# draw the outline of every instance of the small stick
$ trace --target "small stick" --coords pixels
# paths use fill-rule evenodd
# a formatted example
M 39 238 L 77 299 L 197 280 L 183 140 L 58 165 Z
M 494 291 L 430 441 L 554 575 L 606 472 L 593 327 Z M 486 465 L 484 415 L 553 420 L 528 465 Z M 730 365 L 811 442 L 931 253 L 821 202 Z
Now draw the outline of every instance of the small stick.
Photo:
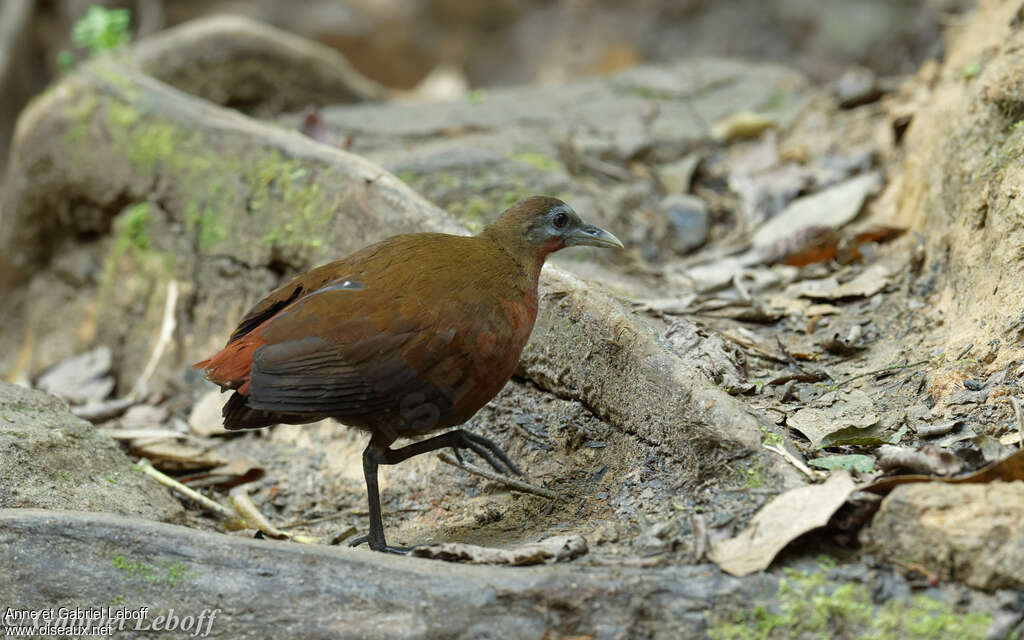
M 1022 410 L 1021 404 L 1018 398 L 1014 396 L 1011 396 L 1011 402 L 1014 408 L 1018 427 L 1018 432 L 1020 435 L 1020 439 L 1018 442 L 1018 448 L 1024 448 L 1024 410 Z
M 237 514 L 214 500 L 206 497 L 156 469 L 148 459 L 142 457 L 135 466 L 142 472 L 175 491 L 194 501 L 209 511 L 225 519 L 235 519 Z
M 531 429 L 517 422 L 513 421 L 513 427 L 521 432 L 525 438 L 542 448 L 549 451 L 553 449 L 549 441 Z
M 764 444 L 763 447 L 768 450 L 780 455 L 788 461 L 795 467 L 813 480 L 823 477 L 823 473 L 817 472 L 811 469 L 801 461 L 794 456 L 789 452 L 783 448 L 772 445 Z
M 975 344 L 971 343 L 956 357 L 955 361 L 961 361 L 973 348 Z
M 557 494 L 547 489 L 513 478 L 484 469 L 470 463 L 457 461 L 450 453 L 442 452 L 437 455 L 441 461 L 470 473 L 493 481 L 502 483 L 519 491 L 536 495 L 552 500 L 557 499 Z
M 149 379 L 153 374 L 172 336 L 176 326 L 175 315 L 175 309 L 178 296 L 178 283 L 172 279 L 168 285 L 167 296 L 159 338 L 143 372 L 132 389 L 131 396 L 138 397 L 144 394 Z
M 702 562 L 706 555 L 710 539 L 706 521 L 703 515 L 698 513 L 693 513 L 691 516 L 694 543 L 693 562 L 698 563 Z
M 902 365 L 892 365 L 885 368 L 867 372 L 853 376 L 837 383 L 836 388 L 841 387 L 852 381 L 862 378 L 876 375 L 884 373 L 891 373 L 897 371 L 909 369 L 930 363 L 930 359 Z

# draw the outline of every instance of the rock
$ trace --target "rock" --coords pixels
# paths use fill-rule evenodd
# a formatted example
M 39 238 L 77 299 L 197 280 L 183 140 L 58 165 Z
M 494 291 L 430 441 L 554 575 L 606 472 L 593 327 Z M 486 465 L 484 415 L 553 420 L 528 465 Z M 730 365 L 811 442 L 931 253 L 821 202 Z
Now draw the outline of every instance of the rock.
M 243 109 L 247 112 L 268 115 L 315 106 L 384 99 L 388 94 L 383 87 L 363 76 L 337 51 L 244 17 L 223 15 L 191 21 L 142 40 L 130 49 L 129 57 L 144 72 L 183 91 L 202 97 L 214 103 Z
M 665 191 L 669 195 L 685 194 L 689 191 L 693 176 L 701 159 L 698 154 L 690 154 L 678 160 L 658 167 L 657 174 Z
M 39 388 L 76 404 L 84 404 L 88 402 L 99 402 L 108 396 L 114 389 L 115 381 L 111 375 L 112 353 L 108 346 L 100 346 L 93 350 L 64 361 L 46 372 L 38 379 L 37 384 Z
M 861 540 L 873 553 L 893 562 L 912 562 L 936 573 L 943 580 L 959 580 L 974 588 L 985 590 L 1024 588 L 1024 482 L 996 482 L 981 484 L 918 483 L 897 486 L 882 503 L 870 526 L 861 533 Z
M 699 197 L 681 194 L 667 197 L 661 202 L 660 206 L 668 220 L 669 240 L 672 250 L 679 254 L 684 255 L 693 251 L 707 243 L 710 223 L 707 204 Z
M 217 636 L 241 639 L 265 638 L 270 627 L 278 638 L 361 638 L 386 636 L 400 638 L 540 638 L 549 629 L 571 629 L 573 634 L 605 638 L 642 636 L 704 639 L 713 621 L 707 613 L 713 610 L 726 619 L 729 612 L 766 605 L 778 588 L 778 578 L 766 574 L 741 580 L 720 573 L 712 564 L 645 569 L 625 566 L 593 567 L 560 564 L 522 568 L 470 566 L 328 546 L 250 539 L 113 515 L 20 509 L 0 511 L 0 574 L 0 600 L 28 609 L 50 607 L 56 602 L 105 603 L 113 596 L 128 610 L 149 606 L 149 622 L 172 609 L 180 616 L 217 608 L 213 628 Z M 294 615 L 297 601 L 318 615 Z
M 0 478 L 0 508 L 26 508 L 69 509 L 135 515 L 153 520 L 178 521 L 183 517 L 183 509 L 164 487 L 143 474 L 134 471 L 132 463 L 113 440 L 97 432 L 92 425 L 71 414 L 63 402 L 48 394 L 0 383 Z
M 861 67 L 853 67 L 846 70 L 834 83 L 834 91 L 841 108 L 852 108 L 878 100 L 883 93 L 877 82 L 877 77 L 872 70 Z

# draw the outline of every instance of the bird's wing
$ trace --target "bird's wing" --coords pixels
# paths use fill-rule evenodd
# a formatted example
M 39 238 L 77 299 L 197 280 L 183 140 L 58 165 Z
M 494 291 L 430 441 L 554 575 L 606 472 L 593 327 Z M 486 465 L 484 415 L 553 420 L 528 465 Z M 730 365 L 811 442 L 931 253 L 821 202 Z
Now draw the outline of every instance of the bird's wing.
M 236 341 L 245 336 L 297 300 L 337 281 L 337 283 L 345 282 L 344 278 L 338 279 L 339 272 L 344 272 L 343 260 L 319 267 L 299 276 L 270 293 L 253 307 L 241 320 L 229 339 L 228 344 Z
M 449 348 L 456 335 L 455 330 L 438 325 L 436 319 L 394 299 L 382 299 L 385 293 L 335 281 L 299 299 L 268 321 L 257 332 L 264 344 L 254 352 L 249 381 L 249 406 L 260 410 L 294 414 L 310 414 L 350 417 L 390 411 L 415 411 L 424 403 L 431 404 L 430 412 L 442 413 L 450 407 L 452 395 L 468 374 L 457 367 L 459 349 Z

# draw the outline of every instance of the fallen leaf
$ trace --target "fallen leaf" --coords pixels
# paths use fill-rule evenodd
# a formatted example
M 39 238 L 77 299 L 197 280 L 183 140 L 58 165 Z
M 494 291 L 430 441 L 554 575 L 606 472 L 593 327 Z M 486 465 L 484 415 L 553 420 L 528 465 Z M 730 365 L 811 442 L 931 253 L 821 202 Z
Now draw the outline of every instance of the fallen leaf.
M 190 412 L 188 420 L 189 428 L 198 435 L 202 436 L 223 435 L 228 433 L 222 425 L 222 409 L 229 396 L 217 390 L 211 390 L 201 396 Z
M 897 476 L 884 478 L 863 488 L 864 490 L 881 495 L 885 495 L 895 487 L 902 484 L 935 481 L 953 483 L 981 483 L 997 481 L 1010 482 L 1024 480 L 1024 448 L 1012 454 L 1001 461 L 970 474 L 963 476 L 950 478 L 919 474 Z
M 828 470 L 846 469 L 863 473 L 869 473 L 875 470 L 875 461 L 873 457 L 869 455 L 859 454 L 849 454 L 847 455 L 837 455 L 825 456 L 813 459 L 808 462 L 808 465 Z
M 762 225 L 753 233 L 752 242 L 755 247 L 768 248 L 778 243 L 786 243 L 788 238 L 801 233 L 811 227 L 835 229 L 853 220 L 860 211 L 866 198 L 880 188 L 882 182 L 880 173 L 872 172 L 860 175 L 810 195 L 795 200 L 780 213 Z
M 720 142 L 728 142 L 736 139 L 756 137 L 768 129 L 777 126 L 777 120 L 770 116 L 754 112 L 747 111 L 737 113 L 722 119 L 713 125 L 711 129 L 712 138 Z
M 561 535 L 551 537 L 535 543 L 521 545 L 508 549 L 493 548 L 461 543 L 450 543 L 414 548 L 411 552 L 413 556 L 474 564 L 495 564 L 519 566 L 549 563 L 572 559 L 588 552 L 586 540 L 581 535 Z
M 787 418 L 787 425 L 806 436 L 814 448 L 836 445 L 840 441 L 856 437 L 878 436 L 876 430 L 867 431 L 879 422 L 879 417 L 875 411 L 874 403 L 868 395 L 861 390 L 831 392 L 821 397 L 810 406 L 797 411 Z
M 790 542 L 807 532 L 825 525 L 853 491 L 856 486 L 847 470 L 839 470 L 831 475 L 825 483 L 796 488 L 779 495 L 764 506 L 752 519 L 747 527 L 735 537 L 713 544 L 710 557 L 722 570 L 733 575 L 742 576 L 767 568 L 778 553 Z

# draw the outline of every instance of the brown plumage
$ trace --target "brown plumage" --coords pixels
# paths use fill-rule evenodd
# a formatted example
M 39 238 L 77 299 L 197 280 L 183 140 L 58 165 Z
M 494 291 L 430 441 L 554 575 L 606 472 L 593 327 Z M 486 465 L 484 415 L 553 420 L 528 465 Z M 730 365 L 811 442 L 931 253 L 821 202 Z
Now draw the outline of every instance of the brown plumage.
M 583 223 L 567 204 L 553 198 L 535 197 L 518 202 L 476 237 L 425 233 L 395 236 L 335 262 L 311 270 L 268 295 L 245 315 L 222 351 L 194 365 L 224 389 L 235 390 L 224 409 L 224 424 L 227 429 L 259 428 L 279 423 L 302 424 L 330 417 L 373 434 L 363 457 L 370 505 L 370 534 L 364 538 L 374 550 L 392 550 L 384 540 L 376 482 L 378 464 L 394 464 L 417 454 L 445 447 L 470 448 L 500 471 L 519 472 L 498 447 L 488 439 L 458 429 L 396 450 L 388 448 L 399 437 L 415 437 L 464 423 L 496 394 L 512 375 L 536 319 L 539 275 L 547 254 L 572 245 L 622 247 L 612 234 Z

